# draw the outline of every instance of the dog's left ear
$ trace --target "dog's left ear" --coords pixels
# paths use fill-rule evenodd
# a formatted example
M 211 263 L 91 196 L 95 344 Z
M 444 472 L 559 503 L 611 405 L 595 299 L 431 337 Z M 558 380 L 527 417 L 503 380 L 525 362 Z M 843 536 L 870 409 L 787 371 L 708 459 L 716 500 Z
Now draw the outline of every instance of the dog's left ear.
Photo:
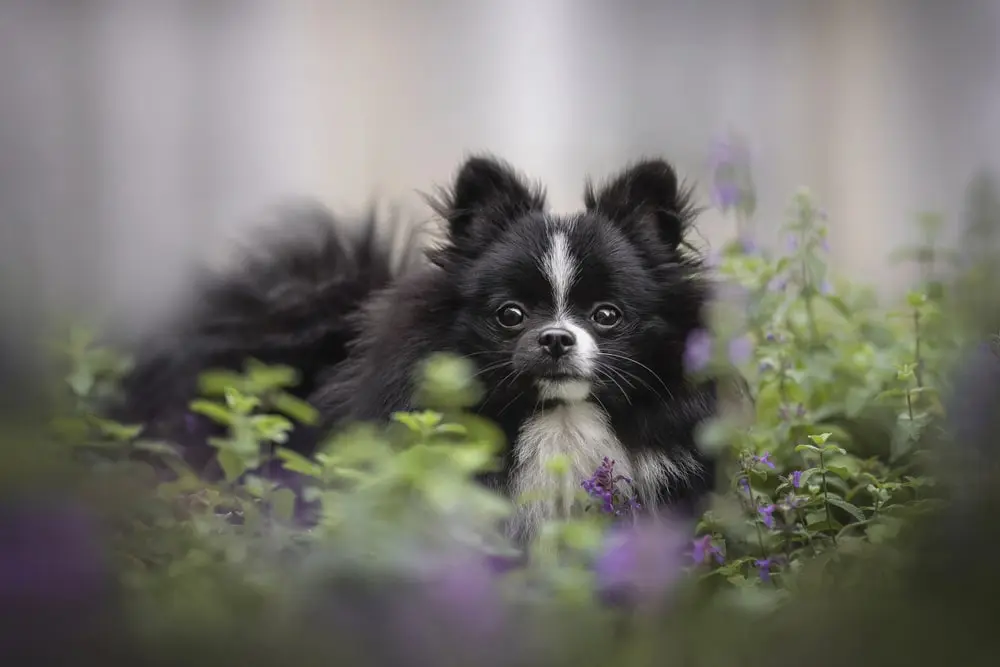
M 680 184 L 673 168 L 665 160 L 651 159 L 638 162 L 628 167 L 598 188 L 588 181 L 584 195 L 586 209 L 590 212 L 599 213 L 627 228 L 634 228 L 644 225 L 652 225 L 660 240 L 672 248 L 676 248 L 682 240 L 685 227 L 694 213 L 690 201 L 690 192 Z
M 461 166 L 450 189 L 440 191 L 438 197 L 427 197 L 432 208 L 447 221 L 449 234 L 455 244 L 477 244 L 497 233 L 518 218 L 532 212 L 544 210 L 546 205 L 544 189 L 530 182 L 511 167 L 508 163 L 490 155 L 477 155 L 468 158 Z

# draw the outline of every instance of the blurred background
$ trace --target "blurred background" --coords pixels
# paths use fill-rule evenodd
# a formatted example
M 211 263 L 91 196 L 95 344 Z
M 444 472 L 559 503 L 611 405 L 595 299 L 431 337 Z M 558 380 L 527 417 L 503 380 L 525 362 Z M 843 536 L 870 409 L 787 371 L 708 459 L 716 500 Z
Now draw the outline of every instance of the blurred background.
M 547 184 L 555 210 L 579 208 L 584 176 L 602 177 L 641 155 L 663 154 L 673 161 L 708 202 L 708 157 L 713 139 L 732 129 L 750 142 L 759 201 L 755 224 L 763 242 L 773 241 L 794 190 L 807 185 L 830 216 L 833 261 L 839 269 L 892 295 L 910 276 L 884 262 L 892 248 L 917 236 L 911 222 L 921 210 L 939 211 L 956 230 L 972 175 L 997 165 L 1000 142 L 1000 1 L 983 0 L 530 0 L 0 0 L 0 267 L 3 295 L 23 312 L 115 306 L 139 322 L 159 311 L 180 288 L 190 260 L 211 257 L 287 196 L 314 196 L 344 213 L 358 213 L 375 198 L 424 221 L 430 214 L 416 193 L 446 182 L 466 152 L 492 150 Z M 711 245 L 732 234 L 732 222 L 708 212 L 700 229 Z

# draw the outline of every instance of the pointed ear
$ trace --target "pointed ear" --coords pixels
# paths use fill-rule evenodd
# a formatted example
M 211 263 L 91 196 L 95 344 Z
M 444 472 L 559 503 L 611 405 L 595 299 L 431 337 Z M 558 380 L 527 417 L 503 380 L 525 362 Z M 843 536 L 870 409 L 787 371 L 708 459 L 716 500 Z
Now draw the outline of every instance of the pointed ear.
M 585 190 L 584 197 L 586 208 L 589 212 L 599 213 L 627 228 L 635 229 L 645 225 L 651 225 L 660 239 L 671 248 L 676 248 L 681 241 L 686 227 L 696 212 L 692 206 L 690 191 L 679 183 L 675 170 L 664 160 L 643 160 L 628 167 L 598 188 L 588 181 Z
M 469 240 L 481 239 L 504 228 L 511 221 L 533 211 L 543 211 L 546 205 L 544 189 L 526 180 L 505 162 L 490 156 L 474 156 L 467 159 L 458 172 L 451 188 L 440 191 L 437 197 L 428 198 L 431 207 L 447 221 L 449 234 L 453 242 L 458 243 Z

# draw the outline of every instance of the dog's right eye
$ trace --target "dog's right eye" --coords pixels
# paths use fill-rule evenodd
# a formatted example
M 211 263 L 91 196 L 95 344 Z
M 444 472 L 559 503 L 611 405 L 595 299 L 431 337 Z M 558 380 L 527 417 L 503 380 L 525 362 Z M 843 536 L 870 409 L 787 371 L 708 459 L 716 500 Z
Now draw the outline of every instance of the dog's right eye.
M 526 314 L 522 308 L 515 304 L 506 304 L 497 310 L 496 317 L 498 323 L 505 328 L 515 328 L 520 326 L 526 318 Z

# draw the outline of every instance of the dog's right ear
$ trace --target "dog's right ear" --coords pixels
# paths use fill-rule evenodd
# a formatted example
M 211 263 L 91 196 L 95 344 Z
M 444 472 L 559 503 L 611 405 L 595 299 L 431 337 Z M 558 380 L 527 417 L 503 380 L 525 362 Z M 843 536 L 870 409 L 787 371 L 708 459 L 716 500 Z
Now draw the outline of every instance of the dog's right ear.
M 491 156 L 474 156 L 467 159 L 458 172 L 451 188 L 439 192 L 437 197 L 427 197 L 432 208 L 447 221 L 449 237 L 455 243 L 482 241 L 503 229 L 512 221 L 529 213 L 546 209 L 546 199 L 544 189 L 527 181 L 508 164 Z

